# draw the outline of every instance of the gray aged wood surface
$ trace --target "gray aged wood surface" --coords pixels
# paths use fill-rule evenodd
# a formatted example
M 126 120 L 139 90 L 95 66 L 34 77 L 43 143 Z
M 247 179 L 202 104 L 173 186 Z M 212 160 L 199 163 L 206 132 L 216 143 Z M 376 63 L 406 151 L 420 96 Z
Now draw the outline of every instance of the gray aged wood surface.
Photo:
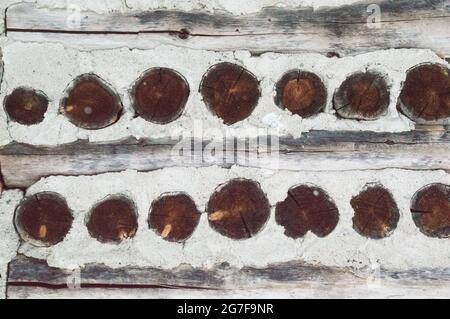
M 1 172 L 6 186 L 12 188 L 24 188 L 28 187 L 43 177 L 54 175 L 91 175 L 108 172 L 118 172 L 130 169 L 141 171 L 147 171 L 176 166 L 203 166 L 218 165 L 226 168 L 236 164 L 244 166 L 272 169 L 282 169 L 296 171 L 355 170 L 397 168 L 419 170 L 423 169 L 427 170 L 439 169 L 450 170 L 450 133 L 443 131 L 415 131 L 399 133 L 347 132 L 312 131 L 297 139 L 284 138 L 267 149 L 252 148 L 256 143 L 231 140 L 223 154 L 210 151 L 210 142 L 197 142 L 189 140 L 182 142 L 172 140 L 166 141 L 129 140 L 111 144 L 95 144 L 84 141 L 55 147 L 42 147 L 19 144 L 12 144 L 0 149 Z M 249 161 L 248 153 L 254 157 Z
M 445 26 L 450 23 L 450 0 L 372 0 L 339 7 L 326 7 L 315 10 L 311 8 L 286 8 L 270 7 L 256 13 L 241 15 L 234 15 L 224 12 L 211 13 L 194 11 L 159 10 L 143 12 L 118 12 L 107 14 L 100 14 L 93 12 L 81 12 L 78 24 L 69 23 L 73 10 L 40 8 L 32 3 L 19 3 L 8 8 L 6 17 L 8 37 L 18 40 L 29 41 L 52 41 L 89 48 L 121 47 L 150 48 L 163 44 L 170 44 L 200 49 L 225 50 L 236 50 L 243 49 L 258 53 L 267 51 L 286 52 L 312 52 L 350 54 L 389 48 L 424 48 L 431 49 L 443 56 L 450 56 L 450 35 Z M 378 5 L 381 13 L 379 24 L 366 23 L 372 21 L 374 4 Z
M 131 298 L 216 298 L 235 297 L 286 298 L 294 297 L 301 298 L 332 298 L 353 297 L 416 298 L 421 297 L 444 298 L 450 296 L 450 269 L 427 269 L 396 272 L 391 271 L 366 269 L 358 270 L 313 266 L 294 261 L 271 265 L 265 268 L 246 267 L 242 269 L 237 269 L 224 264 L 208 269 L 199 269 L 188 266 L 184 266 L 168 270 L 129 267 L 118 269 L 113 269 L 97 264 L 88 265 L 77 272 L 49 267 L 45 262 L 19 255 L 9 265 L 8 298 L 31 298 L 38 297 L 59 298 L 63 297 L 72 298 L 112 297 Z

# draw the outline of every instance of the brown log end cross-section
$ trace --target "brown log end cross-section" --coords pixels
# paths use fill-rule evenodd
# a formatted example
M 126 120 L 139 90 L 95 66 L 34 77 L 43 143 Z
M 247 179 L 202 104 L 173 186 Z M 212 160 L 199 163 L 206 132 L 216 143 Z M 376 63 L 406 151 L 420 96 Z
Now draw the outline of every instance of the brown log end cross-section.
M 308 231 L 312 231 L 317 237 L 324 237 L 330 234 L 335 228 L 339 220 L 339 215 L 338 210 L 335 204 L 325 191 L 318 187 L 306 185 L 301 185 L 292 188 L 288 191 L 288 195 L 284 201 L 280 202 L 276 205 L 275 216 L 277 223 L 285 228 L 285 235 L 295 239 L 303 237 Z
M 123 195 L 113 195 L 100 202 L 94 207 L 92 209 L 88 217 L 87 226 L 90 235 L 94 238 L 103 243 L 120 242 L 124 240 L 135 236 L 138 226 L 136 208 L 133 202 Z
M 270 216 L 270 206 L 267 198 L 257 182 L 245 179 L 235 179 L 219 186 L 211 196 L 207 205 L 208 220 L 211 227 L 221 234 L 233 239 L 244 239 L 249 238 L 257 234 L 263 228 Z
M 304 118 L 310 117 L 320 112 L 325 108 L 327 97 L 327 91 L 320 77 L 313 73 L 299 70 L 293 70 L 283 75 L 281 79 L 277 82 L 275 102 L 281 109 L 288 109 L 291 113 L 296 114 Z
M 442 184 L 430 184 L 419 190 L 414 196 L 411 203 L 411 211 L 414 222 L 421 232 L 430 237 L 446 238 L 450 238 L 450 186 Z
M 338 115 L 344 118 L 362 120 L 375 120 L 381 117 L 387 112 L 390 101 L 390 93 L 385 79 L 383 75 L 373 72 L 361 72 L 350 75 L 341 85 L 336 91 L 334 95 L 334 107 Z
M 183 111 L 190 93 L 189 85 L 182 75 L 175 71 L 167 68 L 153 68 L 144 73 L 137 81 L 132 90 L 133 107 L 138 115 L 148 121 L 159 124 L 166 124 L 175 120 L 181 115 Z
M 152 203 L 148 219 L 149 227 L 165 240 L 173 242 L 182 242 L 188 239 L 194 232 L 199 222 L 201 215 L 197 208 L 195 203 L 191 197 L 183 193 L 179 193 L 175 194 L 164 194 Z
M 254 75 L 244 68 L 238 65 L 230 63 L 221 63 L 211 67 L 204 76 L 200 85 L 200 92 L 205 103 L 212 113 L 221 118 L 226 125 L 230 125 L 243 120 L 250 116 L 257 104 L 260 96 L 259 82 Z
M 17 229 L 23 240 L 28 241 L 37 246 L 49 246 L 54 245 L 62 241 L 72 227 L 73 217 L 69 208 L 66 202 L 62 197 L 55 193 L 47 192 L 43 192 L 28 197 L 22 201 L 17 209 L 15 217 L 15 224 Z
M 433 122 L 445 120 L 450 117 L 450 72 L 448 68 L 442 65 L 434 64 L 421 64 L 409 70 L 399 98 L 399 107 L 401 111 L 411 119 L 417 122 Z
M 33 125 L 42 122 L 48 107 L 48 98 L 43 93 L 30 88 L 21 87 L 16 89 L 9 95 L 5 99 L 4 107 L 9 119 L 20 124 L 27 125 Z
M 119 96 L 102 80 L 97 76 L 93 74 L 85 74 L 74 80 L 67 90 L 66 96 L 63 99 L 61 105 L 61 112 L 76 126 L 86 129 L 100 129 L 108 126 L 114 123 L 119 119 L 122 108 Z
M 351 199 L 351 205 L 354 211 L 353 223 L 353 227 L 357 232 L 363 236 L 374 239 L 380 239 L 389 236 L 396 227 L 400 218 L 399 210 L 391 194 L 387 189 L 380 185 L 368 185 L 356 196 Z

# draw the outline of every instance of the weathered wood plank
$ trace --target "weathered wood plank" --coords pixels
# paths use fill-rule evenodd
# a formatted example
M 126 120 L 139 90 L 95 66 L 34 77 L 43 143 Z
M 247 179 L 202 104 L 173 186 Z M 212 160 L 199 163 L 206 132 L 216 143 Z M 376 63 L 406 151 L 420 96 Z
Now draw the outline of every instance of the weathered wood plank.
M 181 144 L 177 141 L 162 141 L 130 140 L 115 144 L 95 144 L 84 141 L 55 147 L 42 147 L 19 144 L 11 144 L 0 150 L 0 163 L 5 186 L 24 188 L 28 187 L 43 177 L 54 175 L 92 175 L 108 172 L 117 172 L 129 169 L 141 171 L 149 171 L 167 167 L 182 166 L 203 166 L 218 165 L 226 168 L 235 164 L 245 166 L 272 169 L 282 169 L 295 171 L 352 170 L 398 168 L 420 170 L 441 169 L 450 170 L 450 134 L 444 131 L 414 131 L 401 133 L 346 132 L 312 131 L 297 139 L 282 138 L 278 145 L 274 139 L 269 149 L 259 148 L 256 143 L 243 143 L 239 141 L 228 143 L 223 153 L 211 151 L 209 142 L 196 142 L 189 140 Z
M 392 285 L 373 286 L 351 282 L 347 286 L 344 282 L 337 285 L 329 283 L 322 286 L 311 284 L 289 288 L 282 287 L 278 288 L 235 290 L 215 291 L 172 289 L 98 289 L 94 288 L 76 289 L 62 289 L 56 290 L 37 287 L 30 287 L 12 286 L 8 288 L 8 299 L 14 299 L 108 299 L 179 299 L 184 300 L 191 299 L 269 299 L 269 304 L 271 299 L 344 299 L 448 299 L 449 286 L 445 284 L 441 285 L 437 283 L 426 285 L 419 283 L 407 286 L 401 285 Z M 178 305 L 183 306 L 184 301 Z
M 310 7 L 286 8 L 270 7 L 256 13 L 238 16 L 223 12 L 212 13 L 195 11 L 187 12 L 172 10 L 158 10 L 142 12 L 115 12 L 107 14 L 103 14 L 92 12 L 82 12 L 79 25 L 73 26 L 68 22 L 73 13 L 72 10 L 39 8 L 35 3 L 22 3 L 11 6 L 7 12 L 7 31 L 21 30 L 79 32 L 116 33 L 175 32 L 187 32 L 193 35 L 224 35 L 265 34 L 273 32 L 285 33 L 304 29 L 308 23 L 321 25 L 338 35 L 344 31 L 340 27 L 353 29 L 353 24 L 366 24 L 370 12 L 367 12 L 369 4 L 378 4 L 382 13 L 381 23 L 412 21 L 420 19 L 450 18 L 447 6 L 449 2 L 445 0 L 430 1 L 426 0 L 399 0 L 395 1 L 365 1 L 351 5 L 314 10 Z
M 81 12 L 79 26 L 67 23 L 69 16 L 73 13 L 69 10 L 39 8 L 33 3 L 24 3 L 11 6 L 7 12 L 7 28 L 8 36 L 18 40 L 31 41 L 55 41 L 75 45 L 97 47 L 109 47 L 124 46 L 143 48 L 150 48 L 163 44 L 171 44 L 201 49 L 228 50 L 244 49 L 257 52 L 269 51 L 322 52 L 337 52 L 341 54 L 349 54 L 380 49 L 412 47 L 417 48 L 429 48 L 444 56 L 450 56 L 450 34 L 441 26 L 450 24 L 450 0 L 403 0 L 393 1 L 365 1 L 351 5 L 314 10 L 310 8 L 267 8 L 257 13 L 237 16 L 222 12 L 209 13 L 203 12 L 186 12 L 171 10 L 159 10 L 144 12 L 131 12 L 100 14 L 92 12 Z M 380 24 L 376 28 L 366 22 L 372 13 L 368 6 L 375 3 L 379 5 L 381 12 Z
M 425 297 L 444 298 L 449 296 L 450 274 L 449 269 L 431 269 L 413 270 L 398 272 L 366 269 L 357 271 L 309 265 L 293 261 L 261 268 L 246 267 L 242 269 L 233 268 L 226 265 L 218 265 L 210 269 L 198 269 L 187 266 L 169 270 L 130 267 L 118 269 L 112 269 L 101 265 L 93 264 L 80 269 L 78 273 L 68 270 L 49 267 L 46 263 L 19 255 L 9 264 L 8 291 L 8 298 L 43 296 L 61 298 L 62 296 L 70 298 L 96 296 L 105 298 L 118 296 L 132 298 L 190 297 L 195 298 L 246 297 L 313 297 L 317 298 L 326 297 L 337 298 L 386 297 L 395 295 L 397 297 Z

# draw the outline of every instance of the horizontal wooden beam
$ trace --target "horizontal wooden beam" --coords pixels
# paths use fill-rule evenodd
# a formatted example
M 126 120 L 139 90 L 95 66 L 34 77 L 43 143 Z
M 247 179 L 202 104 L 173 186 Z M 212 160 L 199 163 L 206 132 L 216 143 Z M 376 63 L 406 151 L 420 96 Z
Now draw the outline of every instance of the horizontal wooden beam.
M 118 172 L 130 169 L 141 171 L 147 171 L 176 166 L 203 166 L 218 165 L 224 167 L 235 165 L 272 169 L 280 169 L 298 171 L 357 170 L 395 168 L 422 170 L 439 169 L 450 170 L 450 133 L 443 131 L 415 131 L 399 133 L 350 132 L 312 131 L 297 139 L 283 138 L 278 141 L 274 137 L 268 147 L 253 141 L 231 140 L 214 144 L 210 141 L 183 141 L 165 140 L 153 141 L 133 139 L 114 144 L 97 144 L 84 141 L 53 147 L 43 147 L 20 144 L 12 144 L 0 149 L 0 164 L 5 186 L 12 188 L 24 188 L 28 187 L 43 177 L 54 175 L 92 175 L 109 172 Z M 223 152 L 215 152 L 211 149 L 220 150 L 223 146 Z
M 13 5 L 7 9 L 7 35 L 15 40 L 64 42 L 69 45 L 97 48 L 128 46 L 132 48 L 152 48 L 162 44 L 169 44 L 200 49 L 223 50 L 234 50 L 243 49 L 257 52 L 272 51 L 319 52 L 323 53 L 334 52 L 341 54 L 349 54 L 389 48 L 428 48 L 444 56 L 450 56 L 450 35 L 444 26 L 450 23 L 450 0 L 429 1 L 425 0 L 385 0 L 383 1 L 363 1 L 355 4 L 337 7 L 313 9 L 304 7 L 294 8 L 268 7 L 259 12 L 245 15 L 235 15 L 225 12 L 216 12 L 212 13 L 195 11 L 158 10 L 142 12 L 131 11 L 102 14 L 91 12 L 81 12 L 79 22 L 74 24 L 70 16 L 74 14 L 72 10 L 40 8 L 35 3 L 24 3 Z M 368 22 L 374 13 L 372 4 L 379 5 L 381 15 L 377 26 Z
M 361 291 L 368 295 L 364 297 L 386 297 L 394 295 L 398 297 L 439 297 L 444 298 L 449 296 L 450 273 L 448 269 L 389 271 L 382 269 L 371 269 L 353 270 L 310 265 L 295 261 L 271 265 L 264 268 L 246 267 L 239 269 L 224 265 L 217 265 L 209 269 L 200 269 L 187 266 L 182 266 L 168 270 L 153 268 L 141 268 L 131 267 L 112 269 L 100 264 L 92 264 L 75 271 L 49 267 L 45 262 L 19 255 L 9 264 L 8 287 L 8 298 L 33 298 L 33 296 L 64 297 L 74 298 L 93 296 L 97 298 L 120 297 L 134 298 L 139 297 L 152 298 L 165 297 L 200 298 L 239 297 L 246 296 L 273 297 L 346 298 L 361 298 Z

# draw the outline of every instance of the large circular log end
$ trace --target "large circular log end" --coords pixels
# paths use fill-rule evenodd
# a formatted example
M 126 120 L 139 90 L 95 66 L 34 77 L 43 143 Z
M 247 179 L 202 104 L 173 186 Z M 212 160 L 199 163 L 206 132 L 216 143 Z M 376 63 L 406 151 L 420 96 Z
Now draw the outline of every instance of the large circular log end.
M 148 221 L 149 227 L 155 231 L 159 236 L 165 240 L 173 242 L 184 242 L 193 234 L 199 222 L 201 216 L 192 198 L 186 194 L 182 193 L 178 193 L 176 194 L 165 194 L 154 201 L 151 205 Z
M 225 124 L 230 125 L 243 120 L 250 116 L 257 104 L 260 96 L 259 82 L 254 75 L 244 68 L 238 65 L 230 63 L 220 63 L 211 67 L 203 77 L 200 87 L 200 92 L 205 103 L 213 114 L 222 119 Z
M 450 116 L 450 72 L 448 68 L 442 65 L 434 64 L 421 64 L 409 70 L 400 95 L 398 104 L 400 111 L 414 121 L 420 124 L 443 124 L 447 122 Z
M 276 205 L 275 215 L 276 221 L 279 225 L 284 227 L 286 236 L 296 239 L 305 236 L 309 230 L 319 237 L 324 237 L 328 235 L 334 230 L 338 223 L 339 219 L 339 215 L 337 207 L 333 201 L 324 190 L 316 186 L 304 185 L 300 185 L 290 189 L 285 200 Z
M 292 113 L 300 116 L 304 118 L 308 118 L 321 112 L 325 108 L 327 96 L 326 89 L 321 79 L 316 74 L 309 72 L 298 70 L 293 70 L 283 75 L 281 79 L 277 82 L 275 102 L 280 108 L 287 109 Z
M 374 239 L 379 239 L 387 237 L 394 231 L 397 226 L 400 216 L 398 208 L 391 194 L 387 189 L 380 185 L 374 184 L 373 185 L 369 184 L 356 196 L 351 199 L 351 205 L 354 211 L 353 223 L 353 227 L 360 235 Z
M 380 74 L 373 72 L 366 72 L 362 73 L 356 73 L 348 77 L 335 92 L 334 99 L 334 107 L 338 115 L 344 118 L 362 120 L 376 120 L 386 114 L 390 103 L 390 92 L 385 77 Z
M 430 237 L 446 238 L 450 238 L 450 186 L 442 184 L 430 184 L 419 190 L 413 197 L 411 204 L 411 211 L 414 222 L 421 232 Z
M 48 99 L 43 93 L 30 88 L 19 87 L 15 89 L 12 93 L 5 98 L 4 108 L 10 120 L 24 125 L 34 125 L 43 121 L 49 103 Z
M 39 246 L 52 246 L 62 241 L 72 227 L 73 217 L 71 212 L 64 198 L 55 193 L 47 192 L 42 192 L 26 198 L 21 202 L 16 211 L 15 218 L 15 222 L 16 228 L 22 239 L 29 242 L 34 245 Z
M 190 93 L 189 86 L 186 80 L 176 71 L 166 68 L 154 68 L 147 71 L 134 85 L 132 91 L 133 106 L 137 114 L 149 122 L 160 124 L 167 124 L 177 119 L 182 113 L 184 109 Z
M 113 195 L 105 199 L 93 207 L 88 217 L 87 226 L 90 235 L 94 238 L 103 243 L 118 243 L 126 239 L 134 237 L 138 227 L 136 207 L 132 201 L 123 195 Z
M 207 205 L 208 220 L 211 227 L 221 234 L 233 239 L 244 239 L 252 237 L 259 233 L 269 218 L 270 214 L 270 205 L 266 196 L 257 182 L 245 179 L 234 179 L 225 184 L 219 186 L 211 196 Z
M 104 128 L 114 123 L 119 119 L 122 109 L 122 105 L 119 96 L 101 79 L 97 76 L 92 74 L 85 74 L 74 80 L 67 90 L 66 95 L 62 100 L 60 111 L 75 125 L 81 128 L 88 129 L 99 129 Z

